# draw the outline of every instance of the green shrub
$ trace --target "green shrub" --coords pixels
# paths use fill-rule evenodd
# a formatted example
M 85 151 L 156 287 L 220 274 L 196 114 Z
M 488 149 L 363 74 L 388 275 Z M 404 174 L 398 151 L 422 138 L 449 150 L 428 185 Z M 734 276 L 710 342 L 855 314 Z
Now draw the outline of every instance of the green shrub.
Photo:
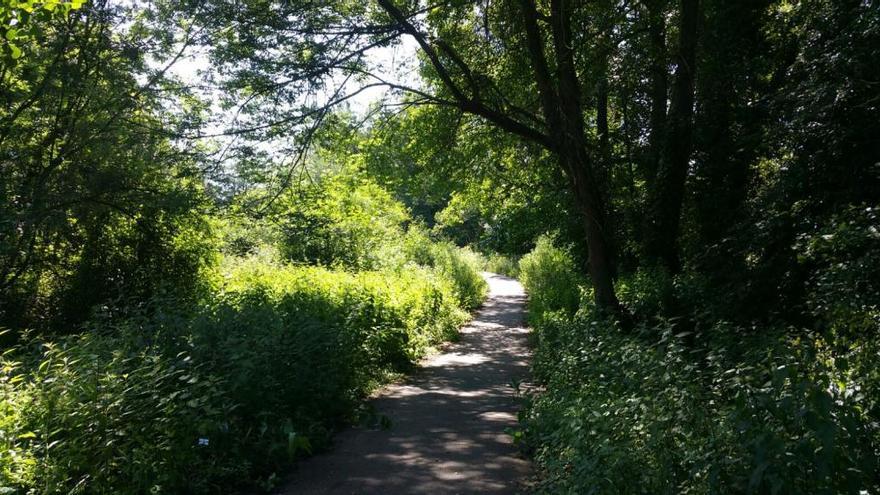
M 573 319 L 551 317 L 539 326 L 535 370 L 547 391 L 532 399 L 525 421 L 527 441 L 535 447 L 535 457 L 543 476 L 540 493 L 852 493 L 877 489 L 878 451 L 878 425 L 868 412 L 869 399 L 859 393 L 859 384 L 841 380 L 841 371 L 824 363 L 829 355 L 817 356 L 822 340 L 786 341 L 778 331 L 774 346 L 767 348 L 768 334 L 762 334 L 758 342 L 693 347 L 669 324 L 645 330 L 661 337 L 654 344 L 622 332 L 613 325 L 584 313 Z
M 546 312 L 561 311 L 571 315 L 578 309 L 582 294 L 581 286 L 586 282 L 578 273 L 573 259 L 568 250 L 555 246 L 550 237 L 542 236 L 537 240 L 535 248 L 519 261 L 520 278 L 529 296 L 529 303 L 530 318 L 534 321 L 539 321 Z
M 485 266 L 485 270 L 492 273 L 496 273 L 514 278 L 519 278 L 519 265 L 516 259 L 497 253 L 491 253 L 486 257 Z
M 880 410 L 877 399 L 880 388 L 876 339 L 841 340 L 839 330 L 822 333 L 770 324 L 749 328 L 710 319 L 704 307 L 693 320 L 660 321 L 653 326 L 644 322 L 662 310 L 669 286 L 674 286 L 680 300 L 694 302 L 700 295 L 685 275 L 672 282 L 665 272 L 647 269 L 623 278 L 619 285 L 622 302 L 642 321 L 633 331 L 625 331 L 598 313 L 586 298 L 574 315 L 571 282 L 561 283 L 573 271 L 571 259 L 545 239 L 520 262 L 533 313 L 535 349 L 533 369 L 543 391 L 531 397 L 522 418 L 524 429 L 520 437 L 531 448 L 540 474 L 536 492 L 552 494 L 627 493 L 872 493 L 880 488 Z M 847 279 L 854 276 L 846 264 L 837 264 L 833 273 Z M 855 265 L 866 266 L 866 258 L 856 258 Z
M 626 309 L 638 318 L 647 319 L 656 315 L 668 314 L 673 294 L 673 277 L 662 267 L 654 266 L 652 267 L 641 267 L 635 273 L 623 275 L 615 285 L 619 299 Z
M 18 383 L 3 399 L 5 408 L 18 409 L 18 416 L 2 434 L 15 451 L 13 462 L 4 461 L 0 486 L 16 487 L 36 493 L 172 493 L 182 488 L 193 491 L 207 491 L 208 479 L 227 469 L 231 478 L 244 473 L 235 463 L 209 457 L 208 450 L 199 448 L 198 439 L 209 434 L 234 408 L 224 393 L 222 378 L 209 374 L 204 363 L 195 363 L 184 347 L 145 346 L 133 333 L 144 330 L 143 322 L 131 323 L 135 327 L 113 329 L 119 336 L 87 334 L 32 346 L 39 352 L 39 364 L 30 372 L 7 365 L 5 379 Z M 10 417 L 4 415 L 3 421 L 8 424 Z
M 342 266 L 350 269 L 369 270 L 397 266 L 403 262 L 399 249 L 400 241 L 404 234 L 403 223 L 409 220 L 409 215 L 403 204 L 397 201 L 386 191 L 370 180 L 356 176 L 338 175 L 323 178 L 321 182 L 292 191 L 276 206 L 277 212 L 273 214 L 274 220 L 280 227 L 282 241 L 280 247 L 281 253 L 286 260 L 329 266 Z
M 225 255 L 231 257 L 246 257 L 263 254 L 270 252 L 277 254 L 282 241 L 282 235 L 279 227 L 267 218 L 254 218 L 246 213 L 234 211 L 216 219 L 216 228 L 221 238 L 220 251 Z
M 480 305 L 485 298 L 488 289 L 488 285 L 479 273 L 482 263 L 478 254 L 467 248 L 459 248 L 450 242 L 440 242 L 432 241 L 426 231 L 416 226 L 411 226 L 406 237 L 403 249 L 407 258 L 416 264 L 432 268 L 451 283 L 461 306 L 467 309 L 473 309 Z
M 34 472 L 36 461 L 33 451 L 29 450 L 30 432 L 25 428 L 22 417 L 24 412 L 32 408 L 30 392 L 22 382 L 26 379 L 21 370 L 21 364 L 4 357 L 0 363 L 1 367 L 0 372 L 0 482 L 0 490 L 7 485 L 18 486 L 31 486 L 35 483 Z
M 880 236 L 880 208 L 861 205 L 847 208 L 807 234 L 802 235 L 796 246 L 800 263 L 813 267 L 808 285 L 806 301 L 808 310 L 818 321 L 818 327 L 847 340 L 859 340 L 865 337 L 875 337 L 880 326 Z
M 109 319 L 93 325 L 89 332 L 50 343 L 36 342 L 17 350 L 21 363 L 4 357 L 0 379 L 0 487 L 43 493 L 218 493 L 255 480 L 271 484 L 275 469 L 327 445 L 330 434 L 342 424 L 355 420 L 361 400 L 390 373 L 408 369 L 431 345 L 453 336 L 467 315 L 459 306 L 455 288 L 446 275 L 417 265 L 394 271 L 349 273 L 321 268 L 278 265 L 255 258 L 230 264 L 225 282 L 215 299 L 193 316 L 152 310 L 125 320 Z

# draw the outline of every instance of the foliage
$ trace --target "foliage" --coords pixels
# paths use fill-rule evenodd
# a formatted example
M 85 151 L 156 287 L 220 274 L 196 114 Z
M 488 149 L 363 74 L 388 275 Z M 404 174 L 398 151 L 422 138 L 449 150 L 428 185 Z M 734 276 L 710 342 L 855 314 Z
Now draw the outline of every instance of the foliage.
M 0 58 L 4 64 L 10 64 L 21 58 L 23 54 L 22 46 L 27 44 L 34 38 L 40 35 L 45 28 L 45 24 L 69 14 L 71 10 L 80 9 L 85 0 L 73 0 L 69 1 L 53 0 L 42 1 L 32 0 L 3 0 L 0 4 L 0 46 L 2 50 Z
M 41 493 L 110 493 L 129 489 L 130 493 L 163 492 L 182 486 L 198 487 L 206 481 L 198 473 L 211 470 L 213 463 L 198 448 L 197 437 L 228 415 L 232 406 L 222 394 L 220 377 L 207 375 L 204 365 L 194 364 L 187 350 L 144 345 L 133 333 L 142 331 L 145 321 L 128 323 L 135 327 L 113 329 L 126 336 L 110 337 L 96 333 L 66 338 L 53 343 L 33 343 L 30 347 L 39 352 L 39 363 L 30 371 L 20 368 L 7 373 L 6 378 L 20 382 L 3 401 L 25 403 L 15 428 L 4 431 L 7 438 L 11 437 L 16 454 L 30 460 L 30 464 L 14 463 L 4 466 L 8 471 L 2 482 L 4 486 Z M 173 322 L 159 320 L 151 324 L 171 326 Z M 188 471 L 178 470 L 181 465 L 192 466 Z
M 406 370 L 433 344 L 447 337 L 486 294 L 479 268 L 520 276 L 527 288 L 536 342 L 535 371 L 544 391 L 530 400 L 524 437 L 538 460 L 545 493 L 877 492 L 880 373 L 877 362 L 880 311 L 878 67 L 880 3 L 868 0 L 648 0 L 641 2 L 468 2 L 430 6 L 395 0 L 272 3 L 253 0 L 108 2 L 5 0 L 0 3 L 0 330 L 5 352 L 0 377 L 0 486 L 36 493 L 217 492 L 247 480 L 269 486 L 278 467 L 325 445 L 334 428 L 356 418 L 359 400 L 388 374 Z M 420 56 L 387 72 L 378 68 L 388 51 L 417 45 Z M 385 104 L 333 112 L 378 87 L 388 90 Z M 211 70 L 187 68 L 196 53 L 206 54 Z M 622 322 L 586 302 L 592 291 Z M 482 259 L 463 245 L 494 254 Z
M 473 309 L 480 305 L 485 298 L 489 287 L 478 271 L 482 265 L 478 254 L 466 248 L 458 248 L 450 242 L 434 242 L 422 228 L 415 225 L 410 228 L 405 240 L 403 249 L 407 259 L 421 265 L 432 267 L 441 276 L 447 279 L 454 288 L 459 302 L 464 308 Z
M 525 277 L 533 316 L 536 345 L 534 372 L 546 389 L 531 398 L 524 416 L 525 442 L 532 449 L 541 473 L 539 493 L 801 493 L 807 491 L 856 494 L 878 489 L 875 474 L 880 466 L 880 433 L 876 400 L 877 366 L 864 361 L 877 350 L 874 341 L 852 347 L 811 332 L 802 332 L 793 337 L 791 329 L 776 327 L 747 329 L 716 321 L 696 336 L 672 321 L 661 320 L 655 325 L 644 323 L 628 334 L 585 301 L 575 317 L 540 303 L 558 289 L 527 281 L 547 278 Z M 664 285 L 662 273 L 645 272 L 629 280 L 625 300 L 639 312 L 656 306 L 655 287 Z M 559 273 L 565 260 L 541 265 L 546 275 Z
M 621 301 L 628 311 L 640 319 L 647 320 L 654 316 L 670 314 L 670 309 L 673 287 L 673 278 L 668 271 L 657 265 L 641 267 L 633 273 L 624 274 L 618 281 L 617 286 Z
M 5 357 L 1 406 L 2 485 L 48 493 L 198 493 L 223 491 L 252 479 L 267 479 L 275 469 L 327 445 L 330 433 L 345 422 L 354 421 L 361 400 L 390 372 L 406 370 L 432 345 L 453 336 L 467 315 L 459 308 L 455 288 L 444 274 L 413 266 L 401 271 L 347 273 L 315 267 L 296 267 L 247 258 L 229 265 L 222 290 L 195 315 L 155 312 L 123 320 L 114 318 L 84 334 L 50 342 L 35 341 L 19 351 L 20 363 Z
M 120 307 L 134 305 L 162 292 L 174 293 L 183 303 L 197 297 L 205 288 L 203 283 L 216 260 L 213 235 L 204 214 L 208 201 L 195 155 L 175 145 L 162 133 L 151 131 L 155 127 L 176 128 L 174 116 L 162 114 L 152 91 L 160 78 L 154 77 L 142 86 L 136 77 L 146 72 L 144 54 L 132 49 L 129 34 L 112 30 L 125 13 L 98 1 L 41 27 L 44 32 L 34 44 L 32 55 L 13 66 L 4 66 L 5 77 L 0 83 L 0 238 L 0 325 L 15 329 L 34 328 L 43 331 L 72 332 L 92 314 L 93 308 L 105 305 Z M 18 2 L 22 8 L 35 3 Z
M 280 225 L 282 239 L 281 248 L 282 256 L 291 261 L 343 266 L 352 269 L 374 269 L 396 265 L 402 262 L 395 249 L 404 233 L 403 224 L 409 217 L 403 206 L 395 200 L 383 189 L 368 179 L 345 174 L 340 174 L 322 180 L 316 184 L 292 190 L 281 204 L 277 205 L 279 212 L 275 217 L 275 222 Z
M 518 278 L 520 273 L 519 268 L 519 262 L 514 258 L 498 253 L 490 253 L 484 257 L 486 257 L 484 267 L 488 272 L 501 274 L 513 278 Z
M 553 239 L 548 236 L 542 236 L 536 241 L 535 248 L 519 261 L 519 278 L 529 294 L 529 303 L 530 321 L 537 324 L 546 313 L 561 311 L 569 316 L 578 310 L 582 294 L 581 286 L 586 282 L 578 272 L 571 255 L 566 249 L 555 245 Z
M 796 245 L 800 263 L 814 267 L 808 283 L 806 301 L 809 312 L 819 320 L 819 329 L 848 340 L 861 341 L 875 337 L 880 324 L 880 253 L 878 211 L 876 207 L 854 206 L 833 217 L 825 224 L 808 233 L 803 234 Z

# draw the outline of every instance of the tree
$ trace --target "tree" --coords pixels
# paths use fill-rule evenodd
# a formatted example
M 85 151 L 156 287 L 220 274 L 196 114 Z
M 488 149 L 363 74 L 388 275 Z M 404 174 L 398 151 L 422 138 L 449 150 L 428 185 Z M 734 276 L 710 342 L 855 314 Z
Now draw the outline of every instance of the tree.
M 210 260 L 210 237 L 201 210 L 205 203 L 201 174 L 193 159 L 193 150 L 174 146 L 164 134 L 149 130 L 154 127 L 176 128 L 179 124 L 169 112 L 161 115 L 157 92 L 176 94 L 173 87 L 162 87 L 162 71 L 147 68 L 139 45 L 117 29 L 122 18 L 121 11 L 100 1 L 44 25 L 42 38 L 31 47 L 31 56 L 21 58 L 0 83 L 0 273 L 0 326 L 69 332 L 90 315 L 94 306 L 124 299 L 142 302 L 165 288 L 182 296 L 195 294 L 201 279 L 195 276 Z M 143 86 L 135 78 L 139 73 L 146 77 Z
M 654 102 L 657 108 L 652 109 L 652 117 L 656 118 L 651 139 L 662 140 L 659 150 L 654 150 L 658 159 L 656 171 L 649 189 L 647 211 L 646 253 L 648 257 L 661 263 L 669 270 L 675 272 L 681 268 L 677 244 L 680 226 L 680 220 L 691 149 L 693 126 L 694 93 L 696 66 L 697 33 L 699 21 L 699 0 L 680 0 L 678 47 L 674 55 L 675 69 L 675 79 L 672 87 L 670 106 L 665 121 L 661 125 L 658 117 L 660 92 L 664 86 L 664 75 L 657 74 L 657 67 L 654 68 L 655 87 Z M 652 41 L 663 28 L 653 24 L 658 21 L 652 19 Z M 658 57 L 663 57 L 663 50 L 658 50 Z
M 45 30 L 54 20 L 62 19 L 73 10 L 81 8 L 85 0 L 73 0 L 69 1 L 55 0 L 40 1 L 34 0 L 1 0 L 0 5 L 0 61 L 3 65 L 3 69 L 0 73 L 0 80 L 7 76 L 7 66 L 15 64 L 24 54 L 27 47 L 36 38 L 43 35 Z
M 215 48 L 212 55 L 239 115 L 259 115 L 261 122 L 239 117 L 239 126 L 230 132 L 275 138 L 298 129 L 303 142 L 333 106 L 343 103 L 367 88 L 384 87 L 406 96 L 405 105 L 444 105 L 474 116 L 551 154 L 567 178 L 583 223 L 589 254 L 589 268 L 597 304 L 610 310 L 619 307 L 613 284 L 615 258 L 606 189 L 597 170 L 599 157 L 590 145 L 579 60 L 594 46 L 573 23 L 585 21 L 585 12 L 575 1 L 557 0 L 539 5 L 531 0 L 491 3 L 451 2 L 423 7 L 416 5 L 401 6 L 392 0 L 378 0 L 374 6 L 342 1 L 327 4 L 283 3 L 269 8 L 261 1 L 242 2 L 215 2 L 190 6 L 213 35 L 202 42 Z M 377 47 L 388 46 L 403 36 L 411 37 L 421 53 L 427 88 L 389 80 L 370 68 L 366 54 Z M 307 95 L 323 95 L 323 102 L 306 104 Z M 360 82 L 356 90 L 349 90 L 353 81 Z

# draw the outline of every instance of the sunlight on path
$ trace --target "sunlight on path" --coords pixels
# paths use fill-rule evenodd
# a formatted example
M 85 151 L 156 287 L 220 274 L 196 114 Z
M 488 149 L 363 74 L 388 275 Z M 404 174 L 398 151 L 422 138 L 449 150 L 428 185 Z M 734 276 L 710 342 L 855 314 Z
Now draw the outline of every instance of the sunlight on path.
M 387 387 L 374 403 L 378 412 L 391 418 L 392 427 L 385 431 L 352 429 L 337 435 L 334 450 L 303 462 L 286 486 L 277 493 L 286 495 L 329 494 L 513 494 L 530 473 L 530 465 L 518 453 L 505 429 L 516 426 L 517 401 L 511 384 L 528 378 L 527 330 L 524 326 L 525 297 L 521 284 L 510 278 L 483 273 L 490 285 L 489 297 L 472 322 L 463 329 L 461 340 L 425 362 L 420 370 L 404 383 Z

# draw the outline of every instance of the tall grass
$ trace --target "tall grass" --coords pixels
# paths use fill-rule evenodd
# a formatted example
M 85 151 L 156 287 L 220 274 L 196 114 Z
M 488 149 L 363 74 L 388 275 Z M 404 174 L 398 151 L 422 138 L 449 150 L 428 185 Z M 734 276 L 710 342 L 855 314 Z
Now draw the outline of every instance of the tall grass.
M 432 255 L 431 267 L 411 263 L 395 269 L 356 272 L 288 265 L 252 258 L 230 264 L 216 296 L 195 312 L 172 311 L 168 301 L 154 301 L 154 309 L 124 320 L 94 321 L 86 332 L 50 342 L 35 340 L 4 356 L 0 362 L 0 483 L 2 493 L 227 493 L 240 485 L 271 487 L 285 464 L 327 446 L 331 435 L 340 426 L 357 420 L 362 399 L 389 374 L 407 370 L 434 344 L 454 336 L 467 315 L 465 309 L 479 304 L 485 287 L 468 256 L 447 245 L 427 246 Z
M 577 272 L 572 256 L 566 248 L 555 245 L 550 237 L 542 236 L 536 242 L 536 247 L 519 261 L 519 278 L 529 292 L 529 307 L 531 319 L 537 322 L 547 313 L 561 311 L 570 315 L 577 311 L 581 298 L 582 286 L 586 284 L 584 278 Z

